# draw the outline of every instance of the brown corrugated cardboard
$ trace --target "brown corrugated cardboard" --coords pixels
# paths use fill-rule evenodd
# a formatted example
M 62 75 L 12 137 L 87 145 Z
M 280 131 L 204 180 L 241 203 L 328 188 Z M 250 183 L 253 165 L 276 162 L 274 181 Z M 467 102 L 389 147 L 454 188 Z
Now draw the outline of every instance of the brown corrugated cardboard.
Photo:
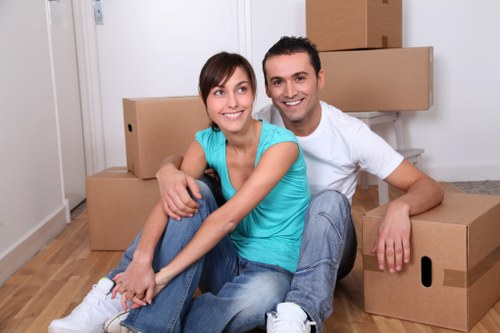
M 113 167 L 86 178 L 88 222 L 90 246 L 90 250 L 102 250 L 121 251 L 126 249 L 141 229 L 153 207 L 160 199 L 157 179 L 145 180 L 137 178 L 124 167 Z
M 480 195 L 461 193 L 446 192 L 443 203 L 430 211 L 412 217 L 411 261 L 400 273 L 392 274 L 378 271 L 376 257 L 369 253 L 376 236 L 378 224 L 384 214 L 386 206 L 382 206 L 366 213 L 363 218 L 363 256 L 364 278 L 365 312 L 394 317 L 464 331 L 470 330 L 500 297 L 500 196 Z
M 402 48 L 402 0 L 306 0 L 306 34 L 317 46 L 319 51 L 329 51 L 374 48 Z
M 128 169 L 138 177 L 142 179 L 154 178 L 162 160 L 167 156 L 173 154 L 182 155 L 194 140 L 194 136 L 197 131 L 207 127 L 209 123 L 209 119 L 199 98 L 200 97 L 170 97 L 166 98 L 123 99 L 127 163 Z
M 320 98 L 344 111 L 394 111 L 427 110 L 433 105 L 433 47 L 416 47 L 410 48 L 350 51 L 324 52 L 319 52 L 326 80 L 325 85 L 320 92 Z

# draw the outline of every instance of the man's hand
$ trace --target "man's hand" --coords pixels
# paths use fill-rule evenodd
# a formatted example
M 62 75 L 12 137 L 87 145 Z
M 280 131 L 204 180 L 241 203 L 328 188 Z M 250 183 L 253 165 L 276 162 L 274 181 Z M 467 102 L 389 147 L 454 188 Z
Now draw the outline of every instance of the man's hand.
M 197 213 L 199 205 L 191 196 L 190 193 L 196 198 L 201 199 L 199 188 L 194 178 L 177 169 L 174 165 L 168 164 L 161 167 L 156 176 L 159 182 L 160 192 L 163 211 L 169 216 L 177 220 L 179 220 L 184 217 L 190 217 Z
M 115 298 L 118 293 L 122 294 L 122 306 L 124 310 L 127 308 L 126 304 L 126 300 L 132 301 L 139 306 L 141 306 L 152 303 L 155 287 L 155 274 L 150 264 L 145 262 L 139 262 L 132 260 L 132 261 L 124 272 L 118 274 L 112 279 L 116 282 L 116 286 L 112 289 L 112 297 Z
M 411 223 L 408 210 L 389 206 L 384 217 L 381 221 L 378 230 L 378 234 L 373 247 L 370 252 L 377 255 L 379 269 L 383 271 L 386 263 L 388 270 L 391 273 L 402 271 L 402 265 L 410 262 L 410 245 Z

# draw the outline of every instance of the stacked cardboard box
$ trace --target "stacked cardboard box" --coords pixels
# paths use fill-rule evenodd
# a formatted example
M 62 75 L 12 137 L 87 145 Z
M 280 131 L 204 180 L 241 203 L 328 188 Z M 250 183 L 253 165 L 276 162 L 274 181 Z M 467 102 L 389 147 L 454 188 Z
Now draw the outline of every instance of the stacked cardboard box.
M 427 212 L 412 217 L 411 261 L 399 274 L 389 274 L 378 269 L 377 258 L 369 252 L 377 235 L 378 225 L 384 215 L 386 206 L 381 206 L 366 213 L 363 218 L 363 258 L 365 311 L 372 313 L 405 319 L 462 331 L 469 331 L 500 298 L 500 234 L 499 230 L 500 214 L 500 196 L 482 195 L 446 192 L 442 204 Z
M 159 190 L 155 175 L 163 158 L 169 155 L 182 155 L 193 140 L 195 133 L 209 125 L 209 119 L 199 98 L 195 97 L 147 98 L 137 99 L 123 99 L 124 127 L 126 146 L 127 168 L 119 167 L 107 169 L 87 178 L 86 184 L 90 248 L 94 250 L 125 250 L 142 227 L 150 211 L 159 200 Z
M 320 91 L 320 98 L 344 111 L 393 111 L 428 110 L 433 104 L 432 87 L 433 47 L 402 48 L 402 0 L 306 0 L 306 31 L 309 38 L 317 45 L 326 75 L 325 87 Z

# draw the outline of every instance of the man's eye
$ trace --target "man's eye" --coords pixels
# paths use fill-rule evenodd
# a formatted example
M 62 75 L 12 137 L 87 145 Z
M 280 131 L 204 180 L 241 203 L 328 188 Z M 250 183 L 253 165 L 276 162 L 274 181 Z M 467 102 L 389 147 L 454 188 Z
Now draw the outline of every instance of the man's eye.
M 283 82 L 280 80 L 276 80 L 271 83 L 276 86 L 281 84 Z
M 295 80 L 300 82 L 305 80 L 305 77 L 303 76 L 298 76 L 295 78 L 297 79 Z

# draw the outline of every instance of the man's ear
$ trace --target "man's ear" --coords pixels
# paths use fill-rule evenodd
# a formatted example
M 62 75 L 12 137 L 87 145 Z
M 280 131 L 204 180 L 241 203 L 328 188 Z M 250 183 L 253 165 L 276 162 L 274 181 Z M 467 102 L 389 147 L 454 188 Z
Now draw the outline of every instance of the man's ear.
M 324 87 L 325 81 L 325 75 L 323 69 L 320 69 L 320 71 L 318 73 L 317 79 L 318 89 L 322 89 Z
M 269 87 L 266 79 L 265 81 L 264 79 L 265 83 L 265 90 L 266 94 L 270 99 L 271 97 L 271 93 L 270 95 Z

